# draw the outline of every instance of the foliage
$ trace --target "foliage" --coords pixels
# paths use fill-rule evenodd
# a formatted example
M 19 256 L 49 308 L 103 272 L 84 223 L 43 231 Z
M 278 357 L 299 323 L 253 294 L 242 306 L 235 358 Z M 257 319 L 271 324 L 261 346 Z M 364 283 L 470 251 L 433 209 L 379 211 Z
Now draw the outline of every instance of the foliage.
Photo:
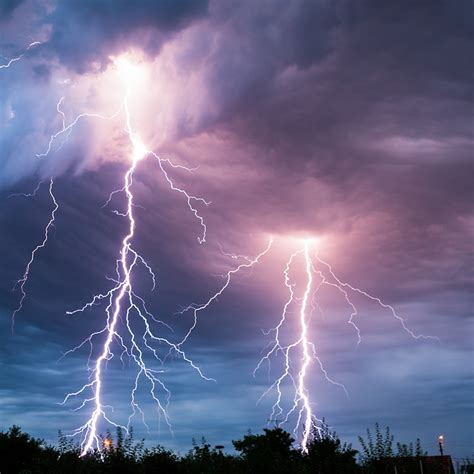
M 48 473 L 50 465 L 54 464 L 57 458 L 57 454 L 55 450 L 49 446 L 41 439 L 31 437 L 29 434 L 22 432 L 19 426 L 14 425 L 6 432 L 0 432 L 0 472 L 5 473 L 19 473 L 23 474 L 36 473 Z
M 235 448 L 240 454 L 240 458 L 245 468 L 245 472 L 265 472 L 269 474 L 274 473 L 294 473 L 299 460 L 299 452 L 293 448 L 294 439 L 285 431 L 280 428 L 264 429 L 264 434 L 260 435 L 249 434 L 245 435 L 243 439 L 232 442 Z
M 235 457 L 223 453 L 222 446 L 216 446 L 211 449 L 211 445 L 206 442 L 205 438 L 202 438 L 201 444 L 199 446 L 193 439 L 193 449 L 183 458 L 181 463 L 183 468 L 183 472 L 191 474 L 199 474 L 203 473 L 210 474 L 225 472 L 226 473 L 235 473 L 240 472 L 238 462 Z
M 421 442 L 419 438 L 417 438 L 414 449 L 413 443 L 406 444 L 402 444 L 397 441 L 397 455 L 400 457 L 415 457 L 426 456 L 427 452 L 422 449 Z
M 398 442 L 396 443 L 397 449 L 397 454 L 394 453 L 393 448 L 394 437 L 391 433 L 389 427 L 386 427 L 383 434 L 378 423 L 375 423 L 375 443 L 371 431 L 367 428 L 367 441 L 360 437 L 358 438 L 362 448 L 363 453 L 360 457 L 361 463 L 366 469 L 367 473 L 385 472 L 383 467 L 389 458 L 413 458 L 427 455 L 427 452 L 423 450 L 420 439 L 417 438 L 414 448 L 413 443 L 405 444 Z
M 393 457 L 393 445 L 394 437 L 390 432 L 389 426 L 385 428 L 385 433 L 383 434 L 378 423 L 375 423 L 375 444 L 370 429 L 366 429 L 367 435 L 367 442 L 360 435 L 358 438 L 362 447 L 363 453 L 361 456 L 362 465 L 367 465 L 386 457 Z
M 323 474 L 344 473 L 348 474 L 360 472 L 355 457 L 358 451 L 353 449 L 351 444 L 342 443 L 335 431 L 331 432 L 324 418 L 320 427 L 313 427 L 312 438 L 308 445 L 308 452 L 306 458 L 309 469 L 309 472 Z
M 193 441 L 193 447 L 186 455 L 180 456 L 160 446 L 145 449 L 143 440 L 135 442 L 132 429 L 128 433 L 118 427 L 114 434 L 107 432 L 102 439 L 102 447 L 80 457 L 81 450 L 78 444 L 60 432 L 57 445 L 53 447 L 13 426 L 7 432 L 0 432 L 0 473 L 5 474 L 102 474 L 147 474 L 160 472 L 170 474 L 247 474 L 254 473 L 277 474 L 328 474 L 341 473 L 348 474 L 377 472 L 377 462 L 386 457 L 394 457 L 393 438 L 388 427 L 383 434 L 377 423 L 374 436 L 367 429 L 367 440 L 360 439 L 362 447 L 361 466 L 357 464 L 355 458 L 357 451 L 350 445 L 341 442 L 336 433 L 331 431 L 324 421 L 319 428 L 314 428 L 309 441 L 307 453 L 302 453 L 289 433 L 280 428 L 266 429 L 260 434 L 247 433 L 243 438 L 232 441 L 236 454 L 225 453 L 223 445 L 213 447 L 203 438 L 200 444 Z M 397 456 L 412 457 L 424 454 L 419 439 L 414 446 L 397 443 Z

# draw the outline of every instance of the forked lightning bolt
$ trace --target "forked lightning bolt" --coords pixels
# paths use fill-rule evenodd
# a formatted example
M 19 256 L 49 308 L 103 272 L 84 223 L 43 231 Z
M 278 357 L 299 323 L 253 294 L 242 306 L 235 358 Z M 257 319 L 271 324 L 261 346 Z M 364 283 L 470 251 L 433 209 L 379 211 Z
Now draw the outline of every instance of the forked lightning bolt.
M 116 117 L 123 111 L 125 115 L 125 129 L 132 147 L 130 167 L 126 171 L 122 188 L 111 193 L 106 204 L 110 203 L 113 195 L 124 192 L 126 199 L 126 211 L 115 213 L 128 219 L 128 231 L 123 239 L 114 280 L 114 286 L 105 294 L 98 294 L 88 303 L 78 310 L 67 312 L 74 315 L 106 300 L 106 324 L 103 329 L 92 334 L 80 344 L 66 354 L 73 352 L 87 343 L 90 344 L 89 381 L 78 390 L 66 395 L 63 404 L 72 398 L 84 397 L 77 410 L 91 405 L 92 411 L 87 421 L 72 434 L 81 436 L 82 455 L 95 448 L 100 449 L 100 422 L 105 421 L 117 426 L 108 413 L 110 406 L 104 402 L 104 372 L 108 361 L 113 358 L 118 348 L 121 360 L 127 355 L 136 365 L 137 371 L 130 398 L 131 412 L 126 429 L 134 415 L 139 413 L 145 423 L 145 416 L 136 399 L 136 395 L 140 381 L 148 382 L 151 396 L 156 404 L 159 414 L 171 430 L 167 409 L 171 394 L 159 376 L 163 371 L 163 359 L 159 353 L 157 346 L 164 345 L 187 362 L 205 380 L 213 380 L 204 375 L 201 370 L 185 353 L 181 347 L 182 342 L 174 343 L 168 338 L 157 335 L 152 326 L 155 322 L 169 328 L 166 324 L 158 320 L 148 311 L 144 299 L 139 296 L 133 286 L 133 272 L 136 266 L 143 265 L 151 276 L 153 289 L 155 285 L 155 275 L 145 259 L 133 248 L 132 243 L 136 228 L 134 212 L 133 177 L 139 162 L 149 155 L 153 156 L 157 161 L 161 172 L 170 188 L 184 196 L 188 207 L 200 224 L 201 233 L 198 237 L 200 244 L 206 241 L 206 224 L 195 206 L 195 201 L 208 205 L 207 201 L 200 197 L 193 196 L 174 184 L 167 169 L 183 168 L 191 172 L 189 168 L 173 164 L 169 159 L 161 159 L 154 151 L 148 150 L 137 133 L 133 130 L 129 104 L 132 81 L 128 81 L 127 89 L 123 102 L 115 113 L 109 116 L 93 113 L 84 113 L 77 116 L 68 126 L 61 108 L 64 98 L 60 99 L 57 108 L 62 117 L 62 128 L 51 136 L 46 151 L 36 156 L 44 157 L 50 154 L 56 142 L 61 138 L 67 139 L 74 126 L 83 118 L 96 118 L 110 120 Z M 98 337 L 106 338 L 102 343 L 100 353 L 91 365 L 93 344 Z M 159 370 L 148 367 L 145 361 L 145 351 L 159 362 Z M 138 334 L 135 326 L 141 323 L 141 329 Z M 65 143 L 63 139 L 56 151 Z
M 180 312 L 192 311 L 193 319 L 191 326 L 177 342 L 173 342 L 170 338 L 158 335 L 152 327 L 156 324 L 171 331 L 168 325 L 154 317 L 147 308 L 145 301 L 133 287 L 133 275 L 136 267 L 142 265 L 150 275 L 153 289 L 155 285 L 155 275 L 149 264 L 133 247 L 136 224 L 134 213 L 133 177 L 139 162 L 149 156 L 154 157 L 164 178 L 170 189 L 183 195 L 189 209 L 197 220 L 201 229 L 198 239 L 200 244 L 206 241 L 207 227 L 195 203 L 210 204 L 205 199 L 190 194 L 185 190 L 175 185 L 169 171 L 176 169 L 193 170 L 161 158 L 145 146 L 140 137 L 133 129 L 129 103 L 132 84 L 128 81 L 126 93 L 120 107 L 111 115 L 92 113 L 82 113 L 67 125 L 65 115 L 62 110 L 63 96 L 59 101 L 56 108 L 62 119 L 62 128 L 50 137 L 46 150 L 36 156 L 42 158 L 60 150 L 69 137 L 75 125 L 82 119 L 89 118 L 112 120 L 123 112 L 125 116 L 125 130 L 132 146 L 130 165 L 125 173 L 122 187 L 111 193 L 105 205 L 109 204 L 116 194 L 123 193 L 126 198 L 126 208 L 123 212 L 116 210 L 116 214 L 128 219 L 128 231 L 123 239 L 119 257 L 116 264 L 116 275 L 112 280 L 114 285 L 107 293 L 94 295 L 91 301 L 79 309 L 66 312 L 70 315 L 80 313 L 106 301 L 106 324 L 102 329 L 93 333 L 79 344 L 64 355 L 68 355 L 88 344 L 90 348 L 88 365 L 89 373 L 88 382 L 76 391 L 67 394 L 61 404 L 80 398 L 79 403 L 75 410 L 91 407 L 91 412 L 86 422 L 74 431 L 71 436 L 81 436 L 81 455 L 101 447 L 100 429 L 101 421 L 128 429 L 133 416 L 139 413 L 145 425 L 145 413 L 139 406 L 136 396 L 140 381 L 148 383 L 150 394 L 156 404 L 159 415 L 171 430 L 167 409 L 171 394 L 160 377 L 164 371 L 163 367 L 166 358 L 173 354 L 183 358 L 204 380 L 214 380 L 204 375 L 201 370 L 187 355 L 182 348 L 196 326 L 198 313 L 209 307 L 227 288 L 234 274 L 257 263 L 270 248 L 271 240 L 265 250 L 254 258 L 247 258 L 245 262 L 226 273 L 224 284 L 203 304 L 192 304 Z M 104 399 L 104 372 L 108 363 L 114 356 L 127 357 L 135 364 L 137 371 L 130 399 L 131 412 L 126 426 L 117 424 L 108 413 L 113 409 Z M 158 362 L 158 370 L 148 366 L 145 361 L 146 355 L 154 357 Z M 99 353 L 94 357 L 94 348 L 97 339 L 101 340 Z M 23 285 L 26 281 L 36 248 L 25 273 Z M 163 358 L 158 346 L 168 348 Z M 130 65 L 121 63 L 120 67 L 128 69 Z M 48 225 L 45 240 L 40 247 L 45 245 L 49 229 Z M 141 329 L 137 331 L 137 324 L 141 324 Z M 16 312 L 21 309 L 21 303 Z
M 284 305 L 278 324 L 265 334 L 273 333 L 274 337 L 267 347 L 266 351 L 254 370 L 254 377 L 265 362 L 270 370 L 271 359 L 282 354 L 284 367 L 281 374 L 263 393 L 260 400 L 276 390 L 276 399 L 273 405 L 270 420 L 275 421 L 280 416 L 284 416 L 283 423 L 288 423 L 294 414 L 296 421 L 293 432 L 300 436 L 301 450 L 307 453 L 309 440 L 313 430 L 318 430 L 318 419 L 312 411 L 311 392 L 307 385 L 307 376 L 313 363 L 316 362 L 325 379 L 330 383 L 338 386 L 348 395 L 346 388 L 340 383 L 333 380 L 329 375 L 317 353 L 315 345 L 310 339 L 310 316 L 309 305 L 311 293 L 315 297 L 324 285 L 335 287 L 343 296 L 351 311 L 348 322 L 356 331 L 358 344 L 361 342 L 361 333 L 354 320 L 358 310 L 350 298 L 350 292 L 355 292 L 375 302 L 385 309 L 389 310 L 392 316 L 399 321 L 403 329 L 413 338 L 439 339 L 435 337 L 416 334 L 406 325 L 405 319 L 398 314 L 393 307 L 364 291 L 340 280 L 334 273 L 330 265 L 324 261 L 316 254 L 313 260 L 310 253 L 311 240 L 305 240 L 302 247 L 290 255 L 283 272 L 284 282 L 289 294 L 288 298 Z M 292 282 L 290 273 L 298 258 L 302 259 L 306 283 L 301 296 L 297 292 L 296 283 Z M 294 395 L 289 407 L 286 411 L 283 407 L 285 401 L 284 386 L 289 383 L 293 387 Z M 299 305 L 298 318 L 290 322 L 290 308 Z M 284 343 L 283 338 L 288 338 L 287 331 L 289 331 L 294 342 Z M 314 286 L 314 274 L 320 279 Z M 295 337 L 291 335 L 295 332 L 294 325 L 298 328 Z M 322 268 L 315 267 L 315 262 L 319 263 Z

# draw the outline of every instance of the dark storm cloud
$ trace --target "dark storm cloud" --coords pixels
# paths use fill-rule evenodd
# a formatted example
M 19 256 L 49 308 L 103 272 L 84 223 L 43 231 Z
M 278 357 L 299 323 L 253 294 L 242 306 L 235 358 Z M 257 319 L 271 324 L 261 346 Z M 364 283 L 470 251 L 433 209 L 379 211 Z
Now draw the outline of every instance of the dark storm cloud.
M 86 71 L 94 62 L 103 66 L 107 63 L 109 55 L 122 52 L 124 44 L 136 46 L 151 54 L 157 54 L 165 41 L 197 19 L 205 17 L 208 7 L 208 0 L 183 0 L 178 2 L 171 0 L 140 0 L 131 2 L 127 0 L 107 0 L 103 1 L 85 0 L 86 1 L 58 2 L 50 16 L 44 20 L 52 25 L 52 34 L 48 44 L 49 48 L 58 55 L 62 63 L 77 71 Z
M 408 14 L 402 3 L 396 4 L 359 2 L 357 7 L 344 9 L 353 12 L 339 28 L 332 24 L 335 33 L 328 56 L 323 62 L 320 55 L 313 58 L 314 69 L 306 71 L 301 68 L 290 69 L 292 64 L 299 65 L 285 50 L 300 47 L 293 34 L 286 36 L 283 28 L 277 42 L 262 48 L 252 72 L 259 71 L 265 62 L 265 55 L 283 60 L 259 81 L 259 77 L 254 75 L 251 84 L 236 105 L 243 133 L 251 139 L 262 141 L 265 147 L 274 143 L 291 146 L 294 154 L 322 153 L 313 159 L 322 169 L 347 165 L 343 161 L 353 161 L 355 166 L 365 165 L 364 153 L 370 155 L 365 159 L 372 161 L 377 158 L 377 154 L 355 148 L 366 140 L 399 135 L 414 139 L 418 137 L 443 139 L 464 137 L 470 140 L 471 131 L 469 126 L 472 72 L 472 39 L 466 24 L 464 2 L 454 6 L 444 2 L 425 2 L 420 5 L 414 3 Z M 227 70 L 227 74 L 238 83 L 241 78 L 237 65 L 233 72 Z M 328 44 L 328 33 L 322 41 Z M 358 153 L 357 159 L 352 158 L 353 153 Z
M 1 0 L 0 3 L 0 21 L 7 20 L 11 16 L 14 11 L 24 0 Z

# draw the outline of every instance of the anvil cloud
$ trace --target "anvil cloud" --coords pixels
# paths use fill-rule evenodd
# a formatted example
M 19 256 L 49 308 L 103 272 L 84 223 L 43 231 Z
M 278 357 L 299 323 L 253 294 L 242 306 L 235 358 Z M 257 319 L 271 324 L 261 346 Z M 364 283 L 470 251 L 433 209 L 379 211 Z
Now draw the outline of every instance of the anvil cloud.
M 101 206 L 110 191 L 119 187 L 130 149 L 120 121 L 83 120 L 73 131 L 67 144 L 44 159 L 35 157 L 47 148 L 50 135 L 62 127 L 56 104 L 64 95 L 63 110 L 69 120 L 83 112 L 113 113 L 119 106 L 124 87 L 114 75 L 113 57 L 129 53 L 146 72 L 132 109 L 136 128 L 151 149 L 197 170 L 177 173 L 178 181 L 213 203 L 202 211 L 208 223 L 209 243 L 200 247 L 196 239 L 199 229 L 180 197 L 170 194 L 152 162 L 143 162 L 135 181 L 139 227 L 136 243 L 158 271 L 159 287 L 152 300 L 160 316 L 169 317 L 178 332 L 190 322 L 173 315 L 180 306 L 205 299 L 222 282 L 219 276 L 235 264 L 219 250 L 257 255 L 270 233 L 280 239 L 275 251 L 251 273 L 240 275 L 218 303 L 202 316 L 188 349 L 218 385 L 204 383 L 175 360 L 166 376 L 174 394 L 170 413 L 177 437 L 152 433 L 146 437 L 183 450 L 188 448 L 192 436 L 206 435 L 211 442 L 227 444 L 250 427 L 256 431 L 266 423 L 269 403 L 254 407 L 268 381 L 263 374 L 255 379 L 250 375 L 267 341 L 261 331 L 274 325 L 285 299 L 282 268 L 292 235 L 320 236 L 320 252 L 342 277 L 395 305 L 417 331 L 440 337 L 441 343 L 413 341 L 380 309 L 361 299 L 359 320 L 364 340 L 359 348 L 347 320 L 347 309 L 335 294 L 327 293 L 321 303 L 326 315 L 315 314 L 314 337 L 331 376 L 347 385 L 350 399 L 314 371 L 312 385 L 318 412 L 349 440 L 376 421 L 389 424 L 405 441 L 421 436 L 429 450 L 442 430 L 455 455 L 470 455 L 472 450 L 472 348 L 472 157 L 473 151 L 472 114 L 472 7 L 469 1 L 229 1 L 160 1 L 90 0 L 74 2 L 16 0 L 0 2 L 0 53 L 8 59 L 22 53 L 31 41 L 42 42 L 9 68 L 0 69 L 0 247 L 3 253 L 0 274 L 2 428 L 16 422 L 35 434 L 53 440 L 57 429 L 69 430 L 78 425 L 77 416 L 54 404 L 82 380 L 86 354 L 77 354 L 56 364 L 60 354 L 78 343 L 78 334 L 101 327 L 101 313 L 70 319 L 63 312 L 80 305 L 98 289 L 106 289 L 124 230 L 124 222 Z M 18 297 L 11 290 L 43 228 L 50 206 L 45 189 L 35 199 L 7 198 L 8 194 L 27 191 L 52 174 L 56 179 L 59 210 L 53 239 L 40 255 L 29 283 L 29 297 L 12 336 L 9 331 L 11 314 Z M 113 392 L 127 393 L 126 377 L 119 369 Z

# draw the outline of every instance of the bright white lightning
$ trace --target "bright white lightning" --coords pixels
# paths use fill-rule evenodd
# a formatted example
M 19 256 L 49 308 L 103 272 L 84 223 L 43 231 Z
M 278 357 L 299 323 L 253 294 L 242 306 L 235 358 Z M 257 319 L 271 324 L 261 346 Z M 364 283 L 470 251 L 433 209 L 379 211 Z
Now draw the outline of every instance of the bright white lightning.
M 82 436 L 82 455 L 95 448 L 100 448 L 99 423 L 101 419 L 115 425 L 106 412 L 108 406 L 103 403 L 103 376 L 107 363 L 114 355 L 113 345 L 115 341 L 121 350 L 120 358 L 126 355 L 133 361 L 138 369 L 131 395 L 130 403 L 132 411 L 128 423 L 138 411 L 145 423 L 145 415 L 135 398 L 141 378 L 148 382 L 151 396 L 157 406 L 159 416 L 163 418 L 171 430 L 167 409 L 171 394 L 159 377 L 163 370 L 150 369 L 145 362 L 144 350 L 149 352 L 163 366 L 164 361 L 159 355 L 153 344 L 166 345 L 169 349 L 188 363 L 204 380 L 213 380 L 203 374 L 201 370 L 186 354 L 181 347 L 182 341 L 177 344 L 164 337 L 156 336 L 151 327 L 152 321 L 170 327 L 155 318 L 147 309 L 144 301 L 133 289 L 133 270 L 136 265 L 142 264 L 149 273 L 155 287 L 155 275 L 143 257 L 132 248 L 132 241 L 135 233 L 136 225 L 134 214 L 133 175 L 140 161 L 151 155 L 156 159 L 163 176 L 171 189 L 185 196 L 188 207 L 200 223 L 202 231 L 198 239 L 200 243 L 205 242 L 207 229 L 203 219 L 194 205 L 194 201 L 209 205 L 204 199 L 190 194 L 174 184 L 166 167 L 190 169 L 174 164 L 167 159 L 162 159 L 155 153 L 147 148 L 139 136 L 132 128 L 129 104 L 132 83 L 134 78 L 135 68 L 126 66 L 121 62 L 116 62 L 127 83 L 127 91 L 118 112 L 108 117 L 97 114 L 80 114 L 70 125 L 66 126 L 63 113 L 63 125 L 61 130 L 51 136 L 46 152 L 37 156 L 45 156 L 49 154 L 56 139 L 66 133 L 70 133 L 75 124 L 83 117 L 95 117 L 109 120 L 115 117 L 123 110 L 125 114 L 125 129 L 132 146 L 131 164 L 124 176 L 124 183 L 122 188 L 111 193 L 106 204 L 110 203 L 112 196 L 118 193 L 124 193 L 127 201 L 126 212 L 115 213 L 128 219 L 129 226 L 128 231 L 123 240 L 114 281 L 115 286 L 105 294 L 96 294 L 91 301 L 81 308 L 67 313 L 74 314 L 84 311 L 104 299 L 109 300 L 106 308 L 107 320 L 106 325 L 103 329 L 92 334 L 78 346 L 67 353 L 75 351 L 88 342 L 93 350 L 93 339 L 98 336 L 105 336 L 100 354 L 92 365 L 88 382 L 75 392 L 67 394 L 63 402 L 66 403 L 69 399 L 89 393 L 78 408 L 82 408 L 89 404 L 93 405 L 92 413 L 86 422 L 72 434 Z M 141 321 L 143 332 L 139 335 L 132 327 L 132 317 Z M 121 334 L 119 326 L 121 320 L 125 328 L 125 334 Z M 164 403 L 159 397 L 158 389 L 165 393 Z M 61 98 L 57 108 L 61 114 Z
M 308 369 L 312 359 L 309 349 L 307 316 L 306 312 L 313 280 L 312 275 L 309 253 L 309 246 L 308 241 L 305 241 L 304 248 L 305 269 L 307 280 L 300 311 L 301 342 L 302 354 L 302 362 L 300 370 L 298 374 L 298 387 L 296 400 L 301 401 L 302 406 L 299 412 L 297 425 L 299 425 L 301 418 L 304 417 L 304 423 L 303 434 L 301 443 L 303 451 L 307 451 L 307 443 L 311 432 L 312 420 L 312 416 L 310 403 L 307 392 L 305 380 Z
M 296 422 L 294 428 L 294 433 L 300 436 L 301 450 L 306 453 L 308 444 L 313 429 L 318 430 L 317 417 L 313 414 L 311 406 L 310 393 L 306 380 L 312 363 L 316 362 L 322 374 L 329 383 L 339 386 L 349 396 L 345 386 L 333 380 L 329 375 L 317 353 L 314 343 L 310 341 L 309 312 L 308 308 L 311 292 L 314 298 L 323 286 L 334 287 L 340 292 L 351 309 L 351 313 L 348 323 L 355 328 L 359 345 L 361 341 L 361 332 L 354 320 L 358 313 L 355 304 L 351 301 L 349 292 L 355 292 L 375 302 L 384 309 L 389 310 L 392 316 L 399 321 L 402 327 L 413 339 L 439 339 L 435 337 L 418 334 L 409 329 L 404 318 L 399 315 L 392 306 L 362 290 L 340 280 L 334 273 L 331 266 L 316 254 L 313 261 L 310 254 L 311 240 L 305 240 L 302 248 L 291 254 L 283 271 L 285 285 L 288 291 L 289 295 L 284 305 L 278 324 L 265 334 L 274 333 L 272 341 L 268 345 L 265 353 L 254 370 L 254 377 L 265 362 L 270 370 L 271 359 L 282 353 L 284 367 L 280 376 L 264 391 L 259 401 L 275 390 L 276 394 L 276 399 L 272 407 L 270 421 L 277 421 L 278 416 L 283 416 L 283 423 L 289 422 L 291 417 L 296 413 Z M 291 281 L 290 272 L 299 256 L 303 258 L 304 264 L 305 285 L 302 297 L 298 297 L 296 291 L 296 284 Z M 285 412 L 283 407 L 284 399 L 284 386 L 288 383 L 293 387 L 294 393 L 290 408 Z M 297 327 L 295 339 L 291 343 L 285 344 L 283 340 L 286 325 L 293 325 Z M 289 309 L 298 303 L 300 307 L 298 320 L 291 323 Z M 313 292 L 314 275 L 318 275 L 319 280 Z M 315 262 L 321 265 L 322 269 L 316 267 Z
M 72 436 L 81 436 L 81 454 L 84 455 L 92 449 L 100 447 L 99 425 L 102 420 L 119 427 L 108 415 L 109 406 L 105 404 L 103 398 L 104 371 L 108 362 L 115 356 L 114 344 L 119 347 L 121 361 L 125 355 L 133 361 L 138 369 L 130 399 L 131 411 L 127 426 L 122 426 L 127 430 L 133 416 L 139 412 L 145 425 L 145 414 L 135 399 L 139 384 L 142 379 L 148 382 L 151 396 L 157 406 L 159 417 L 163 417 L 170 430 L 171 426 L 167 412 L 167 408 L 171 394 L 160 378 L 163 369 L 157 370 L 146 366 L 144 350 L 153 356 L 162 368 L 166 358 L 172 354 L 176 354 L 189 364 L 204 380 L 214 380 L 204 375 L 200 368 L 186 355 L 182 348 L 196 326 L 198 313 L 206 308 L 221 295 L 228 286 L 233 275 L 243 269 L 253 267 L 270 248 L 273 240 L 270 240 L 265 250 L 253 258 L 248 257 L 245 263 L 228 272 L 224 284 L 203 304 L 190 306 L 181 312 L 193 311 L 193 324 L 177 344 L 164 337 L 155 334 L 151 326 L 152 322 L 171 328 L 161 321 L 157 320 L 148 310 L 143 299 L 137 294 L 133 287 L 133 270 L 138 265 L 143 265 L 151 276 L 154 289 L 155 283 L 155 275 L 145 259 L 133 249 L 132 243 L 136 227 L 134 214 L 133 175 L 140 161 L 150 155 L 157 160 L 162 175 L 170 188 L 184 196 L 188 207 L 200 224 L 201 230 L 198 241 L 203 244 L 206 240 L 207 226 L 195 206 L 196 201 L 206 205 L 211 204 L 202 198 L 190 194 L 185 190 L 175 185 L 169 173 L 174 169 L 193 170 L 161 158 L 154 152 L 146 147 L 138 134 L 133 130 L 129 105 L 131 86 L 138 73 L 137 68 L 119 58 L 115 63 L 127 82 L 127 90 L 123 101 L 117 111 L 110 116 L 94 113 L 84 113 L 77 116 L 70 124 L 66 126 L 66 118 L 61 108 L 64 98 L 59 99 L 57 110 L 62 119 L 62 128 L 51 136 L 46 151 L 36 156 L 46 158 L 52 151 L 56 141 L 63 139 L 55 150 L 59 150 L 68 138 L 76 124 L 83 118 L 97 118 L 111 121 L 123 111 L 125 115 L 125 129 L 132 146 L 130 166 L 125 173 L 123 186 L 118 190 L 112 192 L 105 205 L 109 204 L 113 196 L 119 193 L 125 193 L 127 205 L 125 212 L 114 211 L 117 215 L 125 217 L 128 221 L 128 232 L 123 239 L 119 258 L 117 262 L 114 285 L 107 293 L 94 295 L 91 301 L 78 309 L 67 313 L 71 315 L 80 313 L 103 301 L 108 301 L 105 311 L 107 316 L 106 324 L 102 329 L 93 333 L 80 344 L 65 354 L 69 354 L 81 348 L 86 344 L 90 345 L 88 382 L 79 389 L 66 395 L 62 404 L 79 397 L 83 400 L 75 410 L 92 405 L 92 411 L 87 421 L 73 432 Z M 106 338 L 101 344 L 100 354 L 92 361 L 94 342 L 97 337 Z M 169 349 L 165 357 L 161 358 L 154 344 L 163 345 Z M 141 322 L 143 330 L 139 335 L 132 326 L 132 318 Z M 164 394 L 164 402 L 159 395 L 160 389 Z M 125 334 L 121 330 L 121 326 L 125 328 Z
M 321 369 L 328 376 L 317 357 L 314 345 L 310 342 L 308 333 L 309 329 L 308 324 L 308 307 L 313 281 L 313 274 L 309 252 L 311 240 L 305 240 L 302 248 L 291 254 L 283 272 L 285 285 L 289 291 L 289 296 L 283 308 L 279 323 L 272 331 L 275 335 L 269 349 L 259 362 L 254 371 L 254 376 L 264 362 L 270 363 L 270 358 L 281 352 L 284 358 L 284 371 L 263 394 L 261 398 L 269 394 L 275 388 L 277 392 L 277 397 L 272 409 L 270 420 L 276 420 L 283 412 L 282 404 L 283 394 L 282 385 L 288 379 L 292 384 L 295 390 L 292 408 L 286 413 L 284 421 L 286 423 L 294 412 L 298 412 L 296 425 L 294 430 L 296 434 L 302 419 L 303 425 L 301 445 L 303 451 L 307 452 L 307 445 L 313 424 L 313 415 L 306 382 L 306 376 L 313 361 L 318 360 Z M 283 328 L 287 318 L 289 309 L 297 300 L 295 292 L 295 284 L 291 282 L 290 271 L 295 260 L 299 255 L 303 256 L 305 272 L 306 283 L 300 306 L 299 317 L 299 329 L 297 339 L 288 345 L 284 345 L 281 340 Z M 293 374 L 292 367 L 293 352 L 299 351 L 299 358 L 301 362 L 297 375 Z M 327 377 L 333 384 L 333 381 Z

